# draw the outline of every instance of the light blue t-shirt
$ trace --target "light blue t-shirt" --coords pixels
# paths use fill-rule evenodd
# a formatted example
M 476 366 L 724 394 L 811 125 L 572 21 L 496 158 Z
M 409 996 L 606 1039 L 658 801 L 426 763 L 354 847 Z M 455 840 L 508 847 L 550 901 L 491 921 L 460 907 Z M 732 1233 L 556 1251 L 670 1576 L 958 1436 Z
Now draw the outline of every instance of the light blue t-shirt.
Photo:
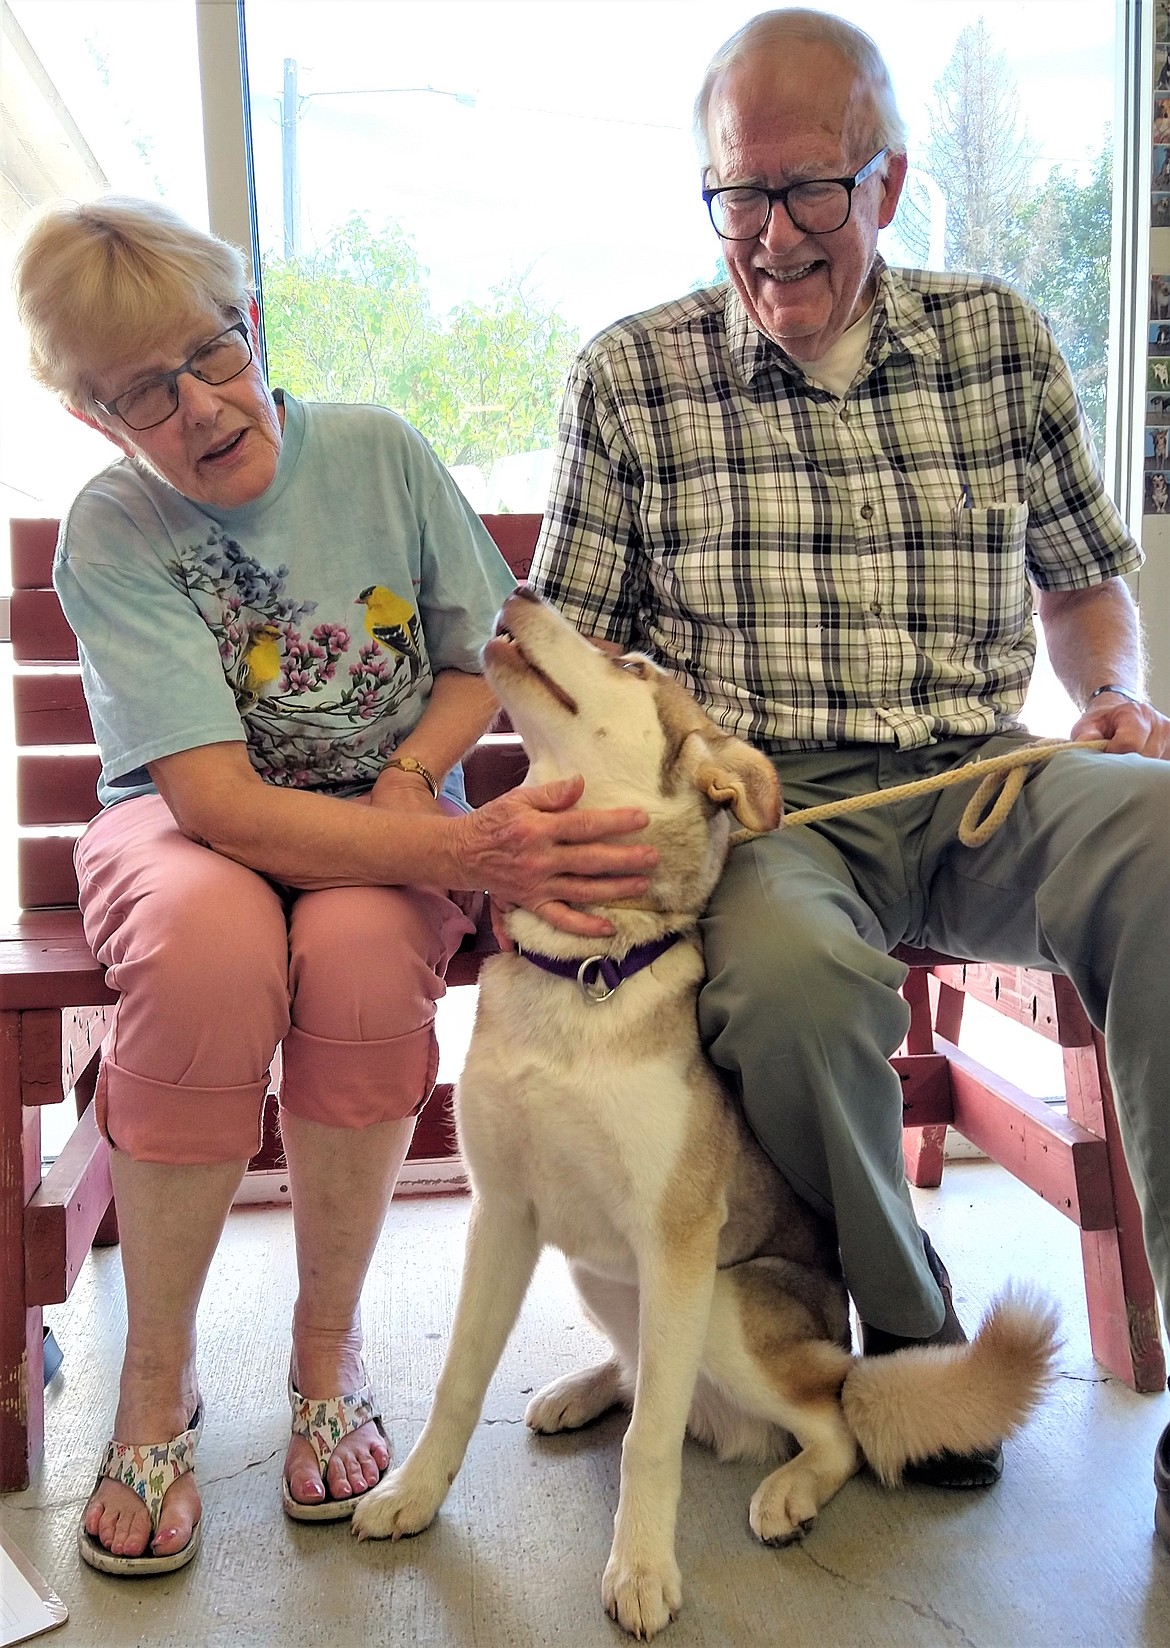
M 192 503 L 139 464 L 123 459 L 87 483 L 62 523 L 53 579 L 66 615 L 78 638 L 83 682 L 103 765 L 98 797 L 103 805 L 152 790 L 146 762 L 215 742 L 245 741 L 253 767 L 270 783 L 350 795 L 369 790 L 392 752 L 419 720 L 435 674 L 448 668 L 475 674 L 497 610 L 516 582 L 482 524 L 423 438 L 397 415 L 382 408 L 299 402 L 285 393 L 283 439 L 274 482 L 258 500 L 242 508 L 218 510 Z M 458 772 L 449 788 L 461 797 Z

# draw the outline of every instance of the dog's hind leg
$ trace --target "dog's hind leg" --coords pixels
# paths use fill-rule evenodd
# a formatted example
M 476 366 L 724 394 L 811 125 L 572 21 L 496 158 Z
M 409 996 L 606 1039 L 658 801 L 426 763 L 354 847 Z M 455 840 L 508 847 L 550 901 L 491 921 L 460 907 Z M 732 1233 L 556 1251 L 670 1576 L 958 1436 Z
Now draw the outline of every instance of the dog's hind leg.
M 783 1545 L 800 1538 L 809 1528 L 819 1511 L 860 1468 L 861 1454 L 844 1421 L 837 1398 L 827 1396 L 819 1401 L 811 1401 L 789 1421 L 801 1451 L 763 1480 L 752 1497 L 748 1520 L 753 1531 L 763 1543 Z
M 854 1362 L 845 1347 L 821 1336 L 807 1306 L 784 1289 L 781 1266 L 763 1260 L 719 1272 L 702 1371 L 736 1407 L 793 1435 L 800 1451 L 761 1482 L 751 1502 L 749 1520 L 753 1531 L 764 1543 L 785 1544 L 802 1536 L 821 1508 L 860 1467 L 861 1453 L 844 1419 L 839 1393 Z
M 553 1380 L 531 1399 L 525 1413 L 525 1424 L 535 1432 L 549 1435 L 584 1427 L 620 1403 L 627 1394 L 621 1363 L 615 1355 L 603 1362 Z
M 354 1514 L 353 1531 L 359 1539 L 391 1537 L 395 1539 L 422 1531 L 433 1520 L 461 1464 L 481 1410 L 486 1390 L 521 1306 L 541 1249 L 531 1211 L 520 1205 L 486 1204 L 477 1197 L 472 1202 L 460 1291 L 450 1341 L 428 1420 L 405 1462 L 364 1495 Z
M 525 1416 L 526 1424 L 535 1432 L 547 1434 L 581 1428 L 623 1401 L 627 1406 L 632 1399 L 637 1358 L 638 1316 L 638 1294 L 635 1286 L 598 1275 L 579 1262 L 570 1262 L 569 1271 L 588 1319 L 611 1340 L 615 1353 L 604 1362 L 558 1378 L 543 1388 L 529 1403 Z

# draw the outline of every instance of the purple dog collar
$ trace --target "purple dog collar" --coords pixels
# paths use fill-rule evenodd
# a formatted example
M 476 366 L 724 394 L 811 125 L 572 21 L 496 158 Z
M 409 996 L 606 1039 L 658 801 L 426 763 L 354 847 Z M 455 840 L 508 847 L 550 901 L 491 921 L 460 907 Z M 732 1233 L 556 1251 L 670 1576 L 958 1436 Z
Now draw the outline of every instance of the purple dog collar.
M 598 953 L 580 960 L 576 958 L 560 959 L 517 947 L 517 953 L 545 971 L 556 976 L 576 981 L 586 1000 L 596 1004 L 609 999 L 623 982 L 655 961 L 683 936 L 676 931 L 657 940 L 633 947 L 620 959 Z

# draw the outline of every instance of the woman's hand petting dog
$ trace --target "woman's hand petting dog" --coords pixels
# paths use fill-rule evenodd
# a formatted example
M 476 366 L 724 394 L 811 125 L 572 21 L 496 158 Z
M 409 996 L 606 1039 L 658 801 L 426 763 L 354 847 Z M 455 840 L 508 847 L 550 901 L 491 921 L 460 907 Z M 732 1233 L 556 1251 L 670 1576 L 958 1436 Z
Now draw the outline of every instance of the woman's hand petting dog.
M 639 808 L 573 809 L 584 789 L 584 779 L 579 776 L 538 786 L 517 788 L 488 803 L 462 820 L 458 850 L 469 877 L 463 884 L 485 887 L 492 896 L 493 910 L 520 907 L 537 912 L 555 928 L 584 937 L 607 937 L 615 930 L 607 919 L 587 913 L 581 906 L 642 894 L 649 885 L 648 874 L 658 863 L 658 853 L 652 846 L 611 839 L 631 835 L 647 827 L 649 815 Z

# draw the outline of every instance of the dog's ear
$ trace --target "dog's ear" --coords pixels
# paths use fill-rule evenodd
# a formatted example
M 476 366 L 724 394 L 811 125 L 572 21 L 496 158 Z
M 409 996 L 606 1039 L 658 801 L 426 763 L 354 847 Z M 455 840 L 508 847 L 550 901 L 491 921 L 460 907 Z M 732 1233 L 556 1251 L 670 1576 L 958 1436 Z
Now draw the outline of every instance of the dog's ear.
M 687 741 L 692 747 L 694 783 L 716 805 L 729 806 L 738 822 L 747 829 L 760 833 L 777 829 L 782 816 L 782 800 L 780 784 L 772 763 L 763 755 L 741 740 L 711 726 L 711 731 L 692 731 Z
M 656 670 L 656 688 L 660 717 L 674 755 L 670 763 L 681 779 L 691 782 L 716 805 L 729 807 L 741 826 L 760 834 L 778 828 L 783 812 L 780 784 L 772 763 L 747 743 L 721 729 L 678 684 Z

